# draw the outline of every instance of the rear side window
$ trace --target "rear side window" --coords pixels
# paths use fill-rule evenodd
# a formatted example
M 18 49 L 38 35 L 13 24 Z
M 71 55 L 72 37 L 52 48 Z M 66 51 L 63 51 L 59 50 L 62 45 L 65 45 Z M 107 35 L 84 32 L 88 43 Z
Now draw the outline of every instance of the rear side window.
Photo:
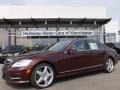
M 93 41 L 88 41 L 88 45 L 89 49 L 93 50 L 97 50 L 100 49 L 100 46 L 97 42 Z
M 98 45 L 96 44 L 98 43 L 92 42 L 87 43 L 89 44 L 90 49 L 95 50 L 95 49 L 99 49 Z

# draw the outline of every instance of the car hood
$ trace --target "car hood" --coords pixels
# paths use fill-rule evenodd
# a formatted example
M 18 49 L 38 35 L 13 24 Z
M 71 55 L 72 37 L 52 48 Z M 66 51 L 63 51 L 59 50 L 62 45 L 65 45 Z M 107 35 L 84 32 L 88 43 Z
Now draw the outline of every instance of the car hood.
M 38 58 L 45 59 L 45 58 L 50 56 L 56 52 L 48 51 L 40 51 L 42 52 L 39 51 L 37 52 L 33 52 L 20 55 L 13 58 L 14 61 L 18 61 L 24 59 L 37 59 Z

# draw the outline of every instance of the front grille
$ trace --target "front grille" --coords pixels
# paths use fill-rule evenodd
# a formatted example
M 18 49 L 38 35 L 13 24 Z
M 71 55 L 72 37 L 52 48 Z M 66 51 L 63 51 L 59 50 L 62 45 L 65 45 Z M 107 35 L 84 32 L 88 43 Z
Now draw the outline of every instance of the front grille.
M 6 69 L 10 68 L 11 64 L 12 64 L 12 60 L 8 59 L 7 59 L 4 64 L 4 69 Z

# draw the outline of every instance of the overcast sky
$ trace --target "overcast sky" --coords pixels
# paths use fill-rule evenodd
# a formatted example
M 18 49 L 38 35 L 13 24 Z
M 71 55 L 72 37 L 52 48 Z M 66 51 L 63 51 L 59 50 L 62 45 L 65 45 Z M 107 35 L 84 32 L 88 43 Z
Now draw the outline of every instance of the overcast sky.
M 110 17 L 111 17 L 115 20 L 119 20 L 120 22 L 120 9 L 119 11 L 120 5 L 120 0 L 0 0 L 0 5 L 6 5 L 13 4 L 17 4 L 32 5 L 72 5 L 87 6 L 105 6 L 107 9 L 107 16 Z

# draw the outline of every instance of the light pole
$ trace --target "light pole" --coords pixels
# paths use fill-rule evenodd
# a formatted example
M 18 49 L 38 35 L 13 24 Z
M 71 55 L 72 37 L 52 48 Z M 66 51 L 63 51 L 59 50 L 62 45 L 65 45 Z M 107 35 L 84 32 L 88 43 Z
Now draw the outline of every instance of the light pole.
M 11 44 L 11 33 L 10 24 L 9 26 L 8 30 L 9 28 L 8 33 L 8 45 L 10 48 Z
M 105 26 L 103 26 L 103 42 L 106 43 L 106 37 Z

